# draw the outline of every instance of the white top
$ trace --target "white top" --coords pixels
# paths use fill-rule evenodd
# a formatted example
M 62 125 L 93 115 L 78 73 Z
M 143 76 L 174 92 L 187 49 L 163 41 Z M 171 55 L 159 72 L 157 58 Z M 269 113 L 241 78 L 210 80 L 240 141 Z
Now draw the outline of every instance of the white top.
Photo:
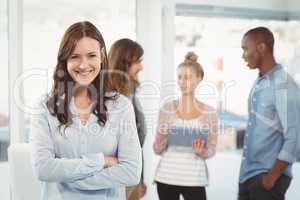
M 161 155 L 161 159 L 157 168 L 155 175 L 155 181 L 167 184 L 179 186 L 208 186 L 208 171 L 205 159 L 214 155 L 217 141 L 217 119 L 215 110 L 207 106 L 206 105 L 200 117 L 189 120 L 181 120 L 176 114 L 176 102 L 173 101 L 166 104 L 160 111 L 159 124 L 160 131 L 166 134 L 168 127 L 172 126 L 181 127 L 185 129 L 201 129 L 204 127 L 209 128 L 208 135 L 207 151 L 204 152 L 203 155 L 199 155 L 193 152 L 192 147 L 170 146 L 169 148 L 166 143 L 162 144 L 158 144 L 155 140 L 154 146 L 154 150 L 157 154 Z
M 37 115 L 32 116 L 31 125 L 31 136 L 30 141 L 32 145 L 33 164 L 38 178 L 42 183 L 42 200 L 102 200 L 100 199 L 110 200 L 125 199 L 125 186 L 135 185 L 139 182 L 141 173 L 141 151 L 136 128 L 133 108 L 130 101 L 125 97 L 121 95 L 114 101 L 108 101 L 106 105 L 108 110 L 108 119 L 104 127 L 100 126 L 97 121 L 98 117 L 92 114 L 85 125 L 81 124 L 73 99 L 70 104 L 70 109 L 73 115 L 73 123 L 63 133 L 64 127 L 58 128 L 59 123 L 56 117 L 51 115 L 45 103 L 47 99 L 44 99 L 37 105 L 41 112 Z M 117 156 L 119 163 L 109 168 L 104 167 L 104 155 Z

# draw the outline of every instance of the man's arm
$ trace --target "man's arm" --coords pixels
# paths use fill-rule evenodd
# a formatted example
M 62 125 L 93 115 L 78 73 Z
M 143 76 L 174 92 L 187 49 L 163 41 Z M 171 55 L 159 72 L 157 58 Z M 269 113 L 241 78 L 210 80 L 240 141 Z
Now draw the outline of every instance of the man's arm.
M 299 89 L 293 80 L 286 73 L 285 77 L 281 77 L 275 80 L 275 105 L 276 109 L 281 125 L 283 129 L 283 144 L 281 149 L 278 155 L 278 158 L 273 166 L 270 171 L 263 176 L 263 184 L 267 189 L 271 189 L 274 185 L 277 180 L 282 174 L 286 169 L 288 165 L 292 163 L 296 160 L 298 143 L 298 135 L 300 131 L 299 126 L 299 116 L 300 102 L 298 93 Z

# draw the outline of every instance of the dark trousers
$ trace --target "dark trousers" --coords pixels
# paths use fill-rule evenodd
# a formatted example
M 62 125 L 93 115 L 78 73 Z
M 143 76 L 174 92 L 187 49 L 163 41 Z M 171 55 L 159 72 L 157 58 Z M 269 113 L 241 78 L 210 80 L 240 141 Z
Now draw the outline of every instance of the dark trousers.
M 206 200 L 206 194 L 205 187 L 195 186 L 197 187 L 182 186 L 178 186 L 165 184 L 158 182 L 157 183 L 157 187 L 158 195 L 160 200 L 179 200 L 180 194 L 184 197 L 184 200 Z
M 262 180 L 263 174 L 259 174 L 259 175 L 253 177 L 243 183 L 240 183 L 239 185 L 238 200 L 284 200 L 285 198 L 285 194 L 290 184 L 291 180 L 291 178 L 285 175 L 281 175 L 277 180 L 273 187 L 269 190 L 264 187 L 262 183 Z

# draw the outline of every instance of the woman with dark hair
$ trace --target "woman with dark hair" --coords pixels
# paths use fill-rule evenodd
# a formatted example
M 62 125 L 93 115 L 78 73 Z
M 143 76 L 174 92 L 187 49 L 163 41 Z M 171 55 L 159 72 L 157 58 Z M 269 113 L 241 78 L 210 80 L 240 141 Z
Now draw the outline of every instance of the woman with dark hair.
M 177 99 L 166 102 L 160 110 L 159 119 L 159 124 L 157 129 L 157 133 L 153 147 L 156 154 L 161 155 L 161 159 L 157 168 L 155 175 L 155 181 L 157 184 L 158 195 L 160 200 L 179 200 L 181 195 L 187 200 L 206 200 L 206 190 L 205 188 L 208 184 L 208 169 L 206 163 L 206 159 L 214 156 L 216 149 L 218 125 L 216 110 L 204 103 L 198 100 L 195 95 L 196 88 L 203 79 L 204 73 L 202 66 L 197 61 L 197 55 L 192 52 L 187 52 L 185 59 L 178 67 L 177 72 L 177 82 L 181 92 L 181 97 Z
M 109 91 L 107 76 L 108 63 L 105 44 L 100 32 L 92 23 L 84 21 L 76 23 L 70 26 L 66 31 L 61 42 L 58 54 L 56 67 L 54 73 L 54 85 L 52 91 L 37 104 L 40 112 L 32 117 L 31 132 L 32 155 L 34 167 L 38 178 L 42 183 L 42 200 L 74 200 L 125 199 L 125 187 L 139 184 L 142 163 L 141 158 L 141 150 L 137 136 L 133 106 L 127 98 L 120 94 Z
M 145 119 L 140 102 L 136 95 L 136 90 L 140 84 L 138 79 L 138 75 L 139 71 L 143 68 L 142 60 L 144 51 L 140 44 L 136 42 L 129 39 L 120 39 L 113 44 L 109 52 L 108 56 L 110 72 L 111 83 L 112 89 L 130 98 L 134 108 L 138 135 L 141 146 L 143 146 L 146 134 L 146 128 Z M 146 186 L 143 181 L 143 172 L 142 177 L 140 182 L 137 186 L 131 187 L 126 188 L 126 200 L 137 200 L 144 196 L 146 192 Z

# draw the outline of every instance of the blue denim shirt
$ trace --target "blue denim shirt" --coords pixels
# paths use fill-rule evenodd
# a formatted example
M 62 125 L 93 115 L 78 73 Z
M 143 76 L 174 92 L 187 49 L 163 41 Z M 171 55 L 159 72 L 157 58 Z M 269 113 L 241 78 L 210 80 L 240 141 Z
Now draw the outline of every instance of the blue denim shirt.
M 110 101 L 107 103 L 108 115 L 108 120 L 103 128 L 97 122 L 98 118 L 92 113 L 85 126 L 81 124 L 79 116 L 76 110 L 73 98 L 70 104 L 70 109 L 73 115 L 73 123 L 63 131 L 65 127 L 58 128 L 59 123 L 56 117 L 52 116 L 47 108 L 44 99 L 38 105 L 38 114 L 32 116 L 31 127 L 31 136 L 30 140 L 32 148 L 32 158 L 33 164 L 37 177 L 42 183 L 42 200 L 125 200 L 125 186 L 129 186 L 137 184 L 140 180 L 141 170 L 141 148 L 139 143 L 132 104 L 126 97 L 120 95 L 116 101 Z M 116 156 L 120 160 L 118 164 L 108 168 L 104 168 L 104 155 Z
M 251 91 L 248 100 L 248 108 L 249 116 L 248 123 L 244 140 L 244 148 L 239 180 L 241 183 L 258 174 L 269 171 L 273 166 L 277 159 L 285 161 L 289 163 L 288 167 L 283 173 L 291 177 L 292 177 L 291 167 L 293 162 L 296 160 L 297 152 L 298 135 L 300 131 L 299 124 L 300 124 L 299 117 L 300 103 L 299 94 L 299 90 L 295 82 L 283 69 L 280 65 L 276 65 L 273 69 L 264 75 L 257 78 Z

